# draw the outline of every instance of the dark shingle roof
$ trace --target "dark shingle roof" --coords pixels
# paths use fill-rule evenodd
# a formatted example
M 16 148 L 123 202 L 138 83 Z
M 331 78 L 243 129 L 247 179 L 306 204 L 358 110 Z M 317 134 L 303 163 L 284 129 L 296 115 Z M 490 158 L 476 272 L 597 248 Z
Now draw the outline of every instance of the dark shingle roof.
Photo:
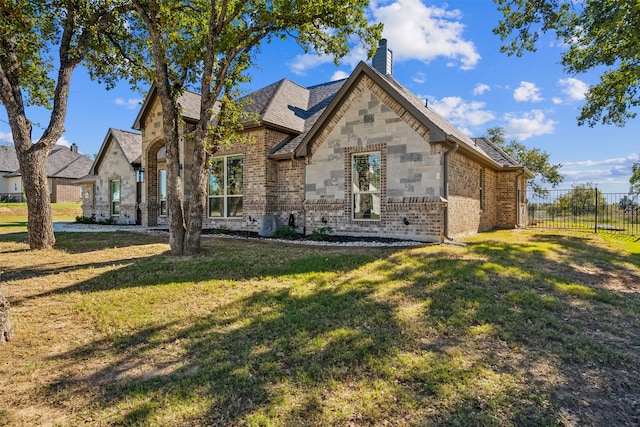
M 345 80 L 339 80 L 318 85 L 307 88 L 309 95 L 309 99 L 308 104 L 304 110 L 300 112 L 301 116 L 304 120 L 304 126 L 300 134 L 287 139 L 273 149 L 271 155 L 282 155 L 294 152 L 297 147 L 325 110 L 340 88 L 344 85 Z
M 19 169 L 19 165 L 14 146 L 0 146 L 0 172 L 11 172 L 15 171 Z
M 473 138 L 473 140 L 482 151 L 489 157 L 496 162 L 503 166 L 520 166 L 515 160 L 506 153 L 499 147 L 489 139 L 484 137 L 478 138 Z
M 52 178 L 62 178 L 75 179 L 83 177 L 88 174 L 92 164 L 92 160 L 83 155 L 73 151 L 69 148 L 64 146 L 57 145 L 52 148 L 45 164 L 46 176 Z M 4 176 L 11 177 L 21 176 L 20 169 L 15 169 L 14 171 Z
M 139 159 L 142 153 L 142 141 L 141 134 L 128 131 L 110 128 L 110 131 L 116 141 L 119 145 L 129 163 L 133 163 L 140 160 Z

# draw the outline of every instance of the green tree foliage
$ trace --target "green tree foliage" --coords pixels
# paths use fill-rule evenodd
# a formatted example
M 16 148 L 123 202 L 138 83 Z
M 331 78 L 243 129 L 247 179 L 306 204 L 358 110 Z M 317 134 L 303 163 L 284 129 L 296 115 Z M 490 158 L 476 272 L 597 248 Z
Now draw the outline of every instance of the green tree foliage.
M 132 0 L 139 18 L 130 22 L 131 34 L 137 38 L 121 48 L 123 52 L 134 51 L 124 56 L 145 60 L 134 72 L 142 71 L 144 80 L 154 83 L 163 109 L 163 131 L 166 146 L 170 243 L 172 254 L 192 254 L 198 251 L 204 210 L 207 194 L 207 158 L 222 145 L 238 142 L 242 121 L 248 118 L 243 113 L 243 106 L 235 102 L 240 84 L 249 79 L 248 72 L 262 43 L 292 37 L 304 50 L 333 56 L 336 61 L 348 53 L 350 38 L 360 39 L 371 51 L 381 34 L 381 25 L 369 25 L 365 11 L 369 3 L 365 0 L 312 0 L 300 3 L 287 0 L 214 1 L 196 0 L 176 2 L 172 0 Z M 193 86 L 201 95 L 200 118 L 191 136 L 194 146 L 190 176 L 180 177 L 178 148 L 180 117 L 178 98 L 184 89 Z M 181 190 L 183 178 L 189 193 L 189 203 L 185 203 Z M 111 67 L 114 80 L 123 75 L 118 67 Z
M 595 185 L 591 183 L 572 185 L 572 190 L 563 195 L 558 198 L 557 203 L 563 211 L 571 214 L 575 216 L 578 216 L 595 213 L 596 207 L 596 192 Z M 597 191 L 597 206 L 599 210 L 604 208 L 607 204 L 602 192 Z
M 18 159 L 28 206 L 28 231 L 30 248 L 50 248 L 55 242 L 45 166 L 45 162 L 51 150 L 63 132 L 72 73 L 83 60 L 89 65 L 96 59 L 107 62 L 105 55 L 111 42 L 127 34 L 125 14 L 129 6 L 127 1 L 57 0 L 8 0 L 0 3 L 0 101 L 6 110 Z M 26 106 L 40 106 L 51 110 L 50 119 L 39 141 L 32 141 L 32 123 L 26 115 Z
M 520 142 L 513 140 L 507 143 L 504 134 L 504 129 L 501 127 L 495 127 L 487 130 L 488 139 L 490 139 L 517 162 L 526 167 L 543 183 L 549 184 L 555 188 L 562 182 L 564 178 L 559 171 L 563 164 L 551 164 L 549 161 L 549 155 L 546 151 L 536 148 L 530 149 Z M 528 180 L 528 186 L 534 196 L 542 197 L 548 194 L 548 191 L 540 184 L 532 180 Z
M 640 194 L 640 163 L 636 162 L 632 167 L 632 175 L 630 178 L 630 188 L 629 192 L 635 194 Z
M 560 42 L 569 47 L 562 54 L 562 63 L 567 73 L 576 74 L 594 70 L 601 73 L 599 83 L 590 87 L 586 95 L 586 102 L 578 118 L 578 123 L 593 126 L 599 123 L 623 126 L 627 120 L 637 117 L 633 109 L 640 104 L 640 31 L 640 3 L 636 0 L 585 0 L 581 2 L 569 0 L 494 0 L 503 17 L 493 32 L 499 35 L 504 43 L 501 50 L 507 54 L 520 56 L 526 51 L 535 51 L 540 35 L 549 32 L 554 33 Z

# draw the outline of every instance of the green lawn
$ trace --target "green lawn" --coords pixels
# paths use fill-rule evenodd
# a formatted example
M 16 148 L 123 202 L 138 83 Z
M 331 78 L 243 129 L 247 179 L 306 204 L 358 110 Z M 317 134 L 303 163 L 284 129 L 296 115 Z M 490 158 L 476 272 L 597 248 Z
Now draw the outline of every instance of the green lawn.
M 497 231 L 469 238 L 466 246 L 438 245 L 400 249 L 330 248 L 206 237 L 200 257 L 170 258 L 165 236 L 117 233 L 59 233 L 55 250 L 28 251 L 25 231 L 0 227 L 0 287 L 12 304 L 16 330 L 13 342 L 0 348 L 0 425 L 184 426 L 211 425 L 286 426 L 298 425 L 445 426 L 634 425 L 640 418 L 640 292 L 640 245 L 636 241 L 585 233 L 561 233 L 546 231 Z

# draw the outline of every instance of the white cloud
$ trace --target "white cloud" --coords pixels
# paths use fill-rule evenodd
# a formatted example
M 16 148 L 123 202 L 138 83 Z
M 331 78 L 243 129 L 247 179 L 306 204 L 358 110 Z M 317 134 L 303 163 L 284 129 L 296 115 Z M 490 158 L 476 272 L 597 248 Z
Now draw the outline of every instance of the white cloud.
M 59 145 L 67 147 L 71 147 L 71 142 L 67 140 L 63 135 L 56 143 L 56 145 Z
M 491 120 L 495 119 L 495 115 L 490 111 L 484 109 L 486 104 L 483 102 L 468 102 L 459 97 L 446 97 L 439 100 L 429 101 L 429 107 L 432 108 L 465 133 L 470 134 L 468 127 L 475 127 L 483 125 Z
M 478 83 L 475 87 L 473 91 L 473 95 L 481 95 L 485 93 L 486 92 L 491 90 L 490 86 L 486 85 L 487 84 Z
M 553 104 L 557 105 L 562 104 L 562 99 L 558 97 L 553 97 L 552 100 Z
M 13 140 L 12 133 L 10 132 L 7 133 L 0 131 L 0 143 L 11 145 L 13 144 Z
M 341 70 L 338 70 L 332 75 L 330 80 L 333 81 L 341 80 L 349 77 L 349 73 L 345 72 Z
M 454 66 L 459 65 L 462 70 L 473 69 L 481 58 L 473 42 L 464 39 L 462 35 L 465 26 L 460 22 L 461 14 L 459 10 L 447 10 L 446 7 L 426 6 L 421 0 L 398 0 L 381 8 L 373 1 L 371 5 L 372 11 L 376 21 L 384 23 L 383 36 L 388 39 L 388 46 L 393 52 L 395 61 L 401 61 L 413 59 L 429 62 L 439 57 L 450 58 L 449 65 Z
M 504 127 L 506 139 L 512 138 L 522 142 L 530 137 L 553 133 L 558 122 L 545 117 L 545 113 L 540 110 L 532 110 L 529 112 L 525 113 L 520 116 L 510 113 L 505 115 L 507 123 Z
M 415 74 L 412 79 L 414 83 L 422 84 L 426 82 L 426 74 L 422 72 L 419 72 Z
M 459 10 L 448 10 L 444 7 L 427 6 L 419 0 L 397 0 L 389 4 L 381 5 L 374 1 L 369 4 L 373 15 L 372 22 L 384 22 L 384 36 L 388 41 L 389 48 L 393 51 L 394 61 L 419 60 L 426 63 L 441 57 L 449 59 L 448 66 L 458 66 L 464 70 L 473 69 L 481 58 L 473 42 L 464 39 L 462 35 L 465 26 L 460 22 L 461 14 Z M 333 61 L 333 57 L 326 55 L 305 54 L 298 55 L 287 65 L 294 74 L 303 75 L 312 69 Z M 358 43 L 341 62 L 354 68 L 358 62 L 367 60 L 367 51 Z
M 585 99 L 585 94 L 588 89 L 588 85 L 584 82 L 578 79 L 570 77 L 570 78 L 558 80 L 558 85 L 563 87 L 562 92 L 566 94 L 571 101 L 579 101 Z
M 635 153 L 625 157 L 621 157 L 609 159 L 599 160 L 594 161 L 592 160 L 573 162 L 563 162 L 564 167 L 589 167 L 605 165 L 618 165 L 616 166 L 625 165 L 631 168 L 632 163 L 640 161 L 640 155 Z
M 540 95 L 540 90 L 534 83 L 523 81 L 521 81 L 520 86 L 514 91 L 513 96 L 516 101 L 521 102 L 525 102 L 527 101 L 532 102 L 536 102 L 544 100 Z
M 119 106 L 123 106 L 128 109 L 134 109 L 139 108 L 142 102 L 142 99 L 138 98 L 131 98 L 124 100 L 126 99 L 120 98 L 116 98 L 114 102 L 115 102 L 115 104 Z

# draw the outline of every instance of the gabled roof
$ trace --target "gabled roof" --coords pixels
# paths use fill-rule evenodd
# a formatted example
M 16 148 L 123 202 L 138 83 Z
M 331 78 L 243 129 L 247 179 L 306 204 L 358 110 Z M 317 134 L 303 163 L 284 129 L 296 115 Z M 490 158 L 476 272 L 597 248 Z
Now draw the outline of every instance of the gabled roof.
M 142 152 L 142 141 L 141 134 L 128 131 L 111 128 L 109 128 L 98 153 L 89 172 L 93 175 L 97 175 L 99 166 L 101 163 L 108 148 L 110 140 L 113 140 L 118 146 L 123 153 L 129 164 L 139 163 Z
M 0 172 L 11 172 L 15 171 L 19 168 L 19 164 L 15 150 L 14 146 L 0 146 Z
M 178 99 L 178 105 L 180 105 L 182 109 L 182 116 L 187 119 L 196 120 L 200 117 L 200 95 L 186 89 Z M 157 88 L 154 83 L 147 94 L 135 120 L 132 128 L 136 130 L 141 130 L 142 121 L 144 120 L 148 109 L 157 95 Z
M 64 146 L 56 145 L 52 149 L 45 163 L 46 176 L 50 178 L 61 178 L 76 179 L 85 176 L 89 171 L 91 167 L 92 161 L 87 157 L 71 150 L 70 148 Z M 16 177 L 21 175 L 19 167 L 10 173 L 3 176 L 7 177 Z M 13 154 L 15 157 L 15 150 Z M 12 149 L 13 147 L 8 147 Z
M 390 75 L 384 75 L 365 63 L 361 61 L 349 77 L 325 106 L 311 128 L 297 138 L 299 142 L 294 149 L 297 156 L 302 157 L 309 155 L 310 143 L 322 128 L 333 112 L 355 87 L 363 76 L 369 77 L 417 120 L 429 130 L 430 142 L 439 143 L 457 144 L 461 151 L 475 158 L 496 168 L 523 168 L 490 141 L 484 141 L 480 143 L 470 138 L 450 123 L 434 110 L 425 105 L 423 101 L 402 85 Z

